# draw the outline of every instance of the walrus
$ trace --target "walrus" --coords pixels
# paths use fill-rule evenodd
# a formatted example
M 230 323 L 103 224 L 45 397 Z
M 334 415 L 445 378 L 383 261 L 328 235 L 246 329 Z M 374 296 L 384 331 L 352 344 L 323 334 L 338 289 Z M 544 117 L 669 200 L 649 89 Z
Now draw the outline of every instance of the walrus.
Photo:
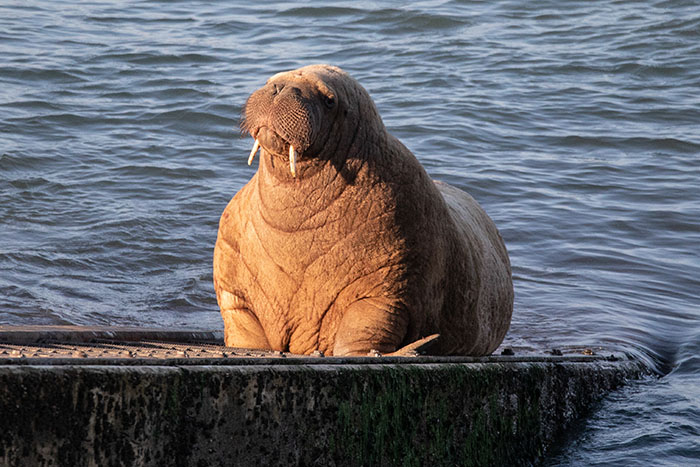
M 446 183 L 432 180 L 413 154 L 386 129 L 368 92 L 346 72 L 331 65 L 313 65 L 274 75 L 245 101 L 240 129 L 254 138 L 249 165 L 259 151 L 259 168 L 249 182 L 232 198 L 221 216 L 213 261 L 213 281 L 224 325 L 226 346 L 309 354 L 341 355 L 392 354 L 428 336 L 440 335 L 429 353 L 443 355 L 484 355 L 493 352 L 502 341 L 510 325 L 514 298 L 510 263 L 505 245 L 493 221 L 470 195 Z

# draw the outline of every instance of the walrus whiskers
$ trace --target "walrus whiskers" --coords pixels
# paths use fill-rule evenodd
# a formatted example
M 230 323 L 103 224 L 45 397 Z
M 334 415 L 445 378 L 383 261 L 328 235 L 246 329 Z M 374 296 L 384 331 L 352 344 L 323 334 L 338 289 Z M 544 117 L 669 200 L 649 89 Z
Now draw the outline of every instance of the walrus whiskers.
M 260 142 L 256 139 L 255 138 L 255 142 L 248 159 L 248 165 L 250 166 L 252 163 L 257 152 L 260 147 Z

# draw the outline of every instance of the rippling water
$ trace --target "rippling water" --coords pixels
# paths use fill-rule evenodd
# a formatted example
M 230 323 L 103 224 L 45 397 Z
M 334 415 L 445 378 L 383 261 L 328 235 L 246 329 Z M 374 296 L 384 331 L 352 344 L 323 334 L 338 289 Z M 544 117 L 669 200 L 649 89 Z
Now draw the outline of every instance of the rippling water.
M 120 324 L 222 328 L 211 282 L 211 260 L 219 216 L 229 199 L 254 173 L 244 162 L 252 142 L 237 132 L 241 104 L 272 73 L 320 61 L 340 65 L 362 82 L 374 98 L 388 127 L 417 155 L 432 176 L 464 188 L 475 196 L 499 225 L 511 254 L 516 290 L 515 314 L 507 343 L 540 348 L 574 344 L 621 347 L 651 362 L 664 377 L 633 385 L 609 397 L 572 443 L 547 461 L 552 465 L 686 465 L 700 460 L 700 258 L 700 7 L 693 1 L 513 1 L 349 2 L 324 7 L 323 2 L 282 2 L 256 6 L 248 2 L 28 2 L 23 0 L 0 3 L 0 324 Z

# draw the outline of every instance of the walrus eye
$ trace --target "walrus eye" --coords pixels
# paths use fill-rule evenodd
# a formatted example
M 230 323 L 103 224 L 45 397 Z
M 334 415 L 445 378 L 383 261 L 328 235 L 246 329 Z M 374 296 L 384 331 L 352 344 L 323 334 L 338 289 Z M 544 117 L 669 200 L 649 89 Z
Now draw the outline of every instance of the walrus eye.
M 324 101 L 326 105 L 328 108 L 332 108 L 333 107 L 335 103 L 335 99 L 334 96 L 325 96 Z

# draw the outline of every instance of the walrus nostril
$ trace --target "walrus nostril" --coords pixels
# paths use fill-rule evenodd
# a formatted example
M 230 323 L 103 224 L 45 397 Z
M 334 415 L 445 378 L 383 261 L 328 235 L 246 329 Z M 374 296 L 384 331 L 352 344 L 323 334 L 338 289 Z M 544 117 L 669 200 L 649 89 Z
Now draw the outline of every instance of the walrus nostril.
M 276 98 L 281 98 L 283 95 L 289 97 L 298 98 L 302 97 L 302 90 L 295 86 L 288 86 L 285 84 L 273 83 L 272 95 Z

